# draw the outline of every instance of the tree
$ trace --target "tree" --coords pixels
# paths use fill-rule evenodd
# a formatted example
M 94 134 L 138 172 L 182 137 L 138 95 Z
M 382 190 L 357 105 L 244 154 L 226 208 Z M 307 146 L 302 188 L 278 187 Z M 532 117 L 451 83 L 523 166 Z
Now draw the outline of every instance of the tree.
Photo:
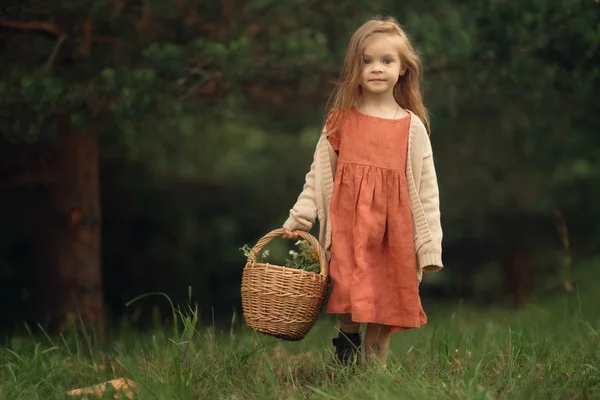
M 579 242 L 595 234 L 589 230 L 584 234 L 576 223 L 597 212 L 597 206 L 585 206 L 585 197 L 598 192 L 598 137 L 592 134 L 600 127 L 594 115 L 599 103 L 594 94 L 599 88 L 600 37 L 595 27 L 600 11 L 598 2 L 573 0 L 565 2 L 544 1 L 527 4 L 508 3 L 503 1 L 475 2 L 450 10 L 440 9 L 439 13 L 450 12 L 452 17 L 439 15 L 438 20 L 454 21 L 453 36 L 444 36 L 453 46 L 444 52 L 450 58 L 428 79 L 434 124 L 434 145 L 438 152 L 437 162 L 442 186 L 443 203 L 452 203 L 443 209 L 447 249 L 457 246 L 463 258 L 456 263 L 463 266 L 467 276 L 476 275 L 477 267 L 493 261 L 503 266 L 507 288 L 517 306 L 527 301 L 533 287 L 535 266 L 561 265 L 560 257 L 549 262 L 546 254 L 563 250 L 563 245 L 554 225 L 562 224 L 554 215 L 564 215 Z

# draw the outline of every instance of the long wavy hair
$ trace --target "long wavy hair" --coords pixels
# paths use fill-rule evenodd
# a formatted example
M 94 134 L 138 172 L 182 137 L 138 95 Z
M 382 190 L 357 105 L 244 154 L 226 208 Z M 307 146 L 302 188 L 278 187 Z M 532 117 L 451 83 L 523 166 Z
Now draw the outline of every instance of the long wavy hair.
M 393 90 L 394 97 L 399 106 L 411 111 L 420 118 L 430 133 L 430 122 L 428 113 L 424 104 L 420 88 L 421 70 L 421 61 L 408 36 L 396 20 L 388 16 L 378 17 L 368 21 L 358 28 L 350 40 L 340 77 L 335 89 L 332 93 L 327 108 L 327 129 L 329 133 L 338 129 L 345 120 L 349 112 L 361 96 L 362 90 L 360 83 L 363 64 L 363 56 L 366 41 L 375 35 L 389 35 L 395 39 L 395 45 L 398 52 L 403 72 Z

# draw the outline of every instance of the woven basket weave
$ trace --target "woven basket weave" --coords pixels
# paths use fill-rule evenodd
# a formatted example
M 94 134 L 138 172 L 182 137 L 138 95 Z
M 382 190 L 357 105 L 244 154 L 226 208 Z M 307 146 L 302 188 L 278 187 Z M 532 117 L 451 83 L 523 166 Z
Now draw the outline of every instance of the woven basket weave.
M 294 341 L 302 340 L 310 330 L 319 316 L 328 288 L 328 263 L 324 252 L 316 238 L 304 231 L 297 231 L 300 237 L 308 241 L 319 257 L 320 265 L 320 274 L 302 270 L 258 262 L 256 257 L 264 246 L 273 239 L 283 235 L 284 229 L 276 229 L 267 234 L 259 240 L 250 253 L 242 275 L 241 291 L 243 312 L 246 323 L 251 329 L 283 340 Z

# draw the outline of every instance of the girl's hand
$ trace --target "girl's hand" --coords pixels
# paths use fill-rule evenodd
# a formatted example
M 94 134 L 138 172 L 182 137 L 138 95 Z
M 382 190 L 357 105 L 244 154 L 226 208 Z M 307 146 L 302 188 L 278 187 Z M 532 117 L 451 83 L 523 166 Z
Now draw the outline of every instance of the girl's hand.
M 299 236 L 298 233 L 284 228 L 284 233 L 282 237 L 286 239 L 298 239 Z

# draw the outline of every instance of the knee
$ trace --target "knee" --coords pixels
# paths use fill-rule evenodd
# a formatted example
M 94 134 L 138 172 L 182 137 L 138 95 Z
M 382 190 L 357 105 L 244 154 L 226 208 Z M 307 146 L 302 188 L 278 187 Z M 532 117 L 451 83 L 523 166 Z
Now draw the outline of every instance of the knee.
M 391 333 L 391 327 L 387 325 L 385 325 L 372 323 L 368 325 L 368 329 L 372 331 L 374 333 L 381 337 L 389 336 Z
M 360 323 L 352 321 L 351 315 L 349 314 L 343 314 L 339 316 L 340 323 L 340 327 L 342 331 L 347 332 L 358 332 L 360 328 Z
M 344 324 L 350 324 L 354 323 L 352 320 L 351 314 L 340 314 L 339 317 L 338 316 L 340 322 Z

